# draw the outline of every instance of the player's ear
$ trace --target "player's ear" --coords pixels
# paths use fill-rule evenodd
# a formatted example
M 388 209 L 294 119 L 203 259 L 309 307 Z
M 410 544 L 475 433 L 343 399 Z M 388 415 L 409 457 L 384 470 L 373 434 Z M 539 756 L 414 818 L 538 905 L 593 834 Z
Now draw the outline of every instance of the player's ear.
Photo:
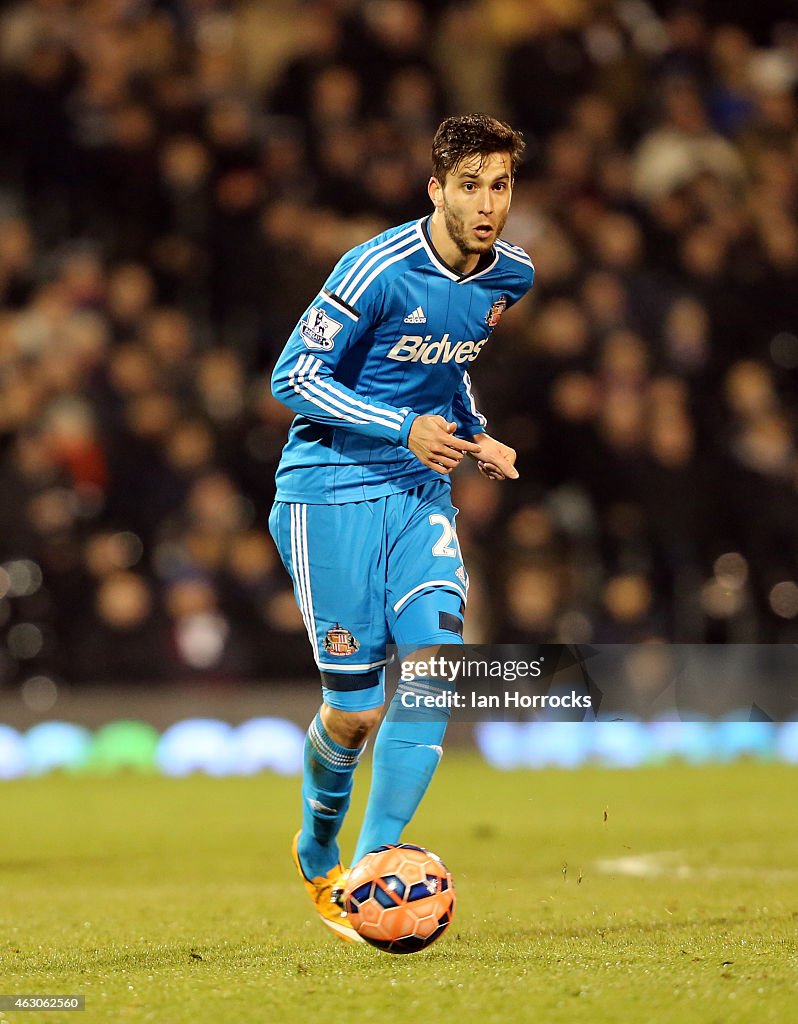
M 435 176 L 430 178 L 428 185 L 428 194 L 436 210 L 442 209 L 444 204 L 443 191 L 443 186 Z

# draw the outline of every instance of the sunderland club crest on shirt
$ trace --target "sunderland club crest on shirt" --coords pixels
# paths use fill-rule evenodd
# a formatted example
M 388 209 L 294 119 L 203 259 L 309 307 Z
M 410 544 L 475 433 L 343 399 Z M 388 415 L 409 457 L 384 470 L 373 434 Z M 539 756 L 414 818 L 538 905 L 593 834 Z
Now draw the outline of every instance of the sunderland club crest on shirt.
M 324 650 L 329 654 L 338 657 L 344 657 L 357 652 L 360 646 L 359 642 L 348 629 L 337 624 L 328 630 L 323 641 Z
M 499 322 L 501 317 L 507 306 L 507 298 L 502 296 L 492 304 L 485 318 L 486 322 L 489 327 L 494 328 Z
M 328 351 L 333 349 L 335 336 L 341 329 L 343 325 L 331 317 L 323 310 L 318 307 L 313 307 L 308 311 L 306 319 L 300 323 L 300 332 L 306 347 L 312 350 Z

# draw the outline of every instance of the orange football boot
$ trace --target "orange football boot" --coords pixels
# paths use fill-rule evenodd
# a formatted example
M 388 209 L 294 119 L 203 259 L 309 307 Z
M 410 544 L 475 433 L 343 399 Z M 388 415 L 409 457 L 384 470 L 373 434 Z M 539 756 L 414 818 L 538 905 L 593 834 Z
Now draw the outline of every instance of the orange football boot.
M 298 854 L 298 842 L 301 832 L 297 832 L 292 843 L 292 857 L 307 892 L 324 925 L 328 927 L 337 937 L 346 942 L 365 942 L 349 922 L 340 900 L 348 872 L 340 863 L 328 871 L 325 876 L 319 876 L 309 879 L 303 871 Z

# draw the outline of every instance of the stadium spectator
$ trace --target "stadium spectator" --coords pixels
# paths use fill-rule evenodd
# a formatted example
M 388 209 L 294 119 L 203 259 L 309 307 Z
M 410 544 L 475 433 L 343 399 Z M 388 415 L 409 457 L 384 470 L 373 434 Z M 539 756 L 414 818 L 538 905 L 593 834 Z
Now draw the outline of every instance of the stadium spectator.
M 793 640 L 796 626 L 771 596 L 778 583 L 798 579 L 798 400 L 798 123 L 795 24 L 774 18 L 775 5 L 657 2 L 588 4 L 469 2 L 310 3 L 282 0 L 268 17 L 242 2 L 107 5 L 21 0 L 0 13 L 0 645 L 16 622 L 36 621 L 47 640 L 34 656 L 0 658 L 0 685 L 17 685 L 35 671 L 79 681 L 255 677 L 310 670 L 293 601 L 276 566 L 265 523 L 288 416 L 266 393 L 268 371 L 298 315 L 337 256 L 389 224 L 424 213 L 415 201 L 425 180 L 431 127 L 446 113 L 475 107 L 475 98 L 527 129 L 530 158 L 517 183 L 506 236 L 532 252 L 538 276 L 532 300 L 506 317 L 498 349 L 485 348 L 473 378 L 497 435 L 516 438 L 522 479 L 500 498 L 467 473 L 453 479 L 461 534 L 474 569 L 472 635 L 488 640 L 635 638 Z M 716 561 L 731 553 L 747 566 L 739 591 L 718 583 Z

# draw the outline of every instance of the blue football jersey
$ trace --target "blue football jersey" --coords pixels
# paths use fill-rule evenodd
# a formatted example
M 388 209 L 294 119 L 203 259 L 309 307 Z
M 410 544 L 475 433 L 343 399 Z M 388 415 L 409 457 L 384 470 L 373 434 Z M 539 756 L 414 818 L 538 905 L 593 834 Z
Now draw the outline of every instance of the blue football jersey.
M 423 465 L 406 446 L 410 428 L 417 414 L 438 414 L 458 424 L 458 436 L 469 438 L 485 429 L 486 421 L 475 407 L 469 369 L 489 340 L 503 312 L 531 288 L 534 272 L 531 260 L 521 248 L 499 239 L 470 274 L 460 275 L 443 261 L 431 244 L 427 217 L 390 229 L 344 254 L 292 333 L 273 370 L 273 395 L 297 413 L 277 471 L 277 501 L 310 503 L 343 503 L 376 498 L 415 487 L 441 475 Z

